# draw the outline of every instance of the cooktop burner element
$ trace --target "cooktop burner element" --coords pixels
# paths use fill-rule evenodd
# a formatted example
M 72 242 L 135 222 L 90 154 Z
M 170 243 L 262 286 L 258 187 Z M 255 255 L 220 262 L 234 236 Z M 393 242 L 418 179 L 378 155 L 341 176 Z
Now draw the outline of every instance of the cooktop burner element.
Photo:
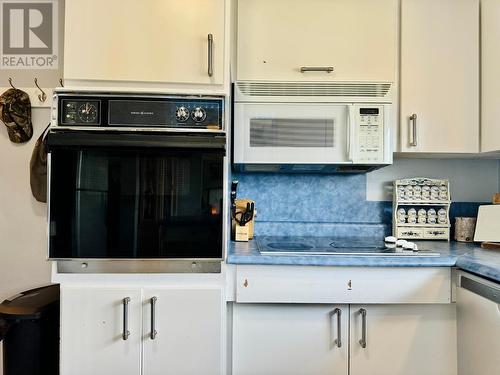
M 330 256 L 334 255 L 353 256 L 418 256 L 422 257 L 435 256 L 439 256 L 439 253 L 422 250 L 417 251 L 409 250 L 404 250 L 399 247 L 388 247 L 383 241 L 371 238 L 365 238 L 355 237 L 351 238 L 319 237 L 303 237 L 281 236 L 266 236 L 256 238 L 257 243 L 260 253 L 264 255 L 307 256 Z

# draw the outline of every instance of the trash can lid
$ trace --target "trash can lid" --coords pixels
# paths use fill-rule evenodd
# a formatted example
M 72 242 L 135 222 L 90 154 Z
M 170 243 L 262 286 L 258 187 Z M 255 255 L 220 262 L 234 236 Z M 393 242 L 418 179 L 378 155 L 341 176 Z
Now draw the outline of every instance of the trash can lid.
M 9 319 L 36 319 L 40 317 L 43 312 L 59 301 L 60 296 L 59 284 L 29 290 L 18 294 L 3 301 L 0 305 L 0 318 Z

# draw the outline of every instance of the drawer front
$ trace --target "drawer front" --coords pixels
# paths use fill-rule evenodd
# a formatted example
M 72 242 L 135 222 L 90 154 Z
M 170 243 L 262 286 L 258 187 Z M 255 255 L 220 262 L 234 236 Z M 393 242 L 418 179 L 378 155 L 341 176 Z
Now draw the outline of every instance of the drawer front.
M 424 238 L 427 239 L 441 239 L 445 240 L 449 239 L 449 229 L 447 228 L 425 228 L 424 231 Z
M 397 229 L 397 238 L 404 239 L 423 239 L 424 237 L 424 233 L 423 229 L 419 228 L 418 228 L 401 227 Z
M 334 267 L 280 266 L 249 266 L 237 266 L 236 277 L 236 302 L 241 303 L 369 303 L 451 303 L 451 268 L 378 268 Z

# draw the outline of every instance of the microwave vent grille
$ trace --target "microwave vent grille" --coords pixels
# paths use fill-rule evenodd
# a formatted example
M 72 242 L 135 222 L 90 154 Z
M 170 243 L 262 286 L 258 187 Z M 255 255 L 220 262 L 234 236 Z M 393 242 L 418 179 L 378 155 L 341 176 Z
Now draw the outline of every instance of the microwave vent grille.
M 330 119 L 250 119 L 250 147 L 334 147 L 335 129 L 334 121 Z
M 236 83 L 241 93 L 250 96 L 273 96 L 277 97 L 286 96 L 320 97 L 324 96 L 335 97 L 364 97 L 383 98 L 387 96 L 391 87 L 391 83 L 385 82 L 380 83 L 362 82 L 275 82 L 241 81 Z

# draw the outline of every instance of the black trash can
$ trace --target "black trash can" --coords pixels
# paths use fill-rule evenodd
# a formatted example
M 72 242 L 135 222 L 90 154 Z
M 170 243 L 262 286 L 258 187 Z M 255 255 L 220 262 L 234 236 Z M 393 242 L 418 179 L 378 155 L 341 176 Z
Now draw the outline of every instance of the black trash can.
M 59 375 L 59 369 L 59 284 L 26 291 L 4 301 L 0 305 L 0 341 L 3 341 L 3 369 L 4 375 Z

